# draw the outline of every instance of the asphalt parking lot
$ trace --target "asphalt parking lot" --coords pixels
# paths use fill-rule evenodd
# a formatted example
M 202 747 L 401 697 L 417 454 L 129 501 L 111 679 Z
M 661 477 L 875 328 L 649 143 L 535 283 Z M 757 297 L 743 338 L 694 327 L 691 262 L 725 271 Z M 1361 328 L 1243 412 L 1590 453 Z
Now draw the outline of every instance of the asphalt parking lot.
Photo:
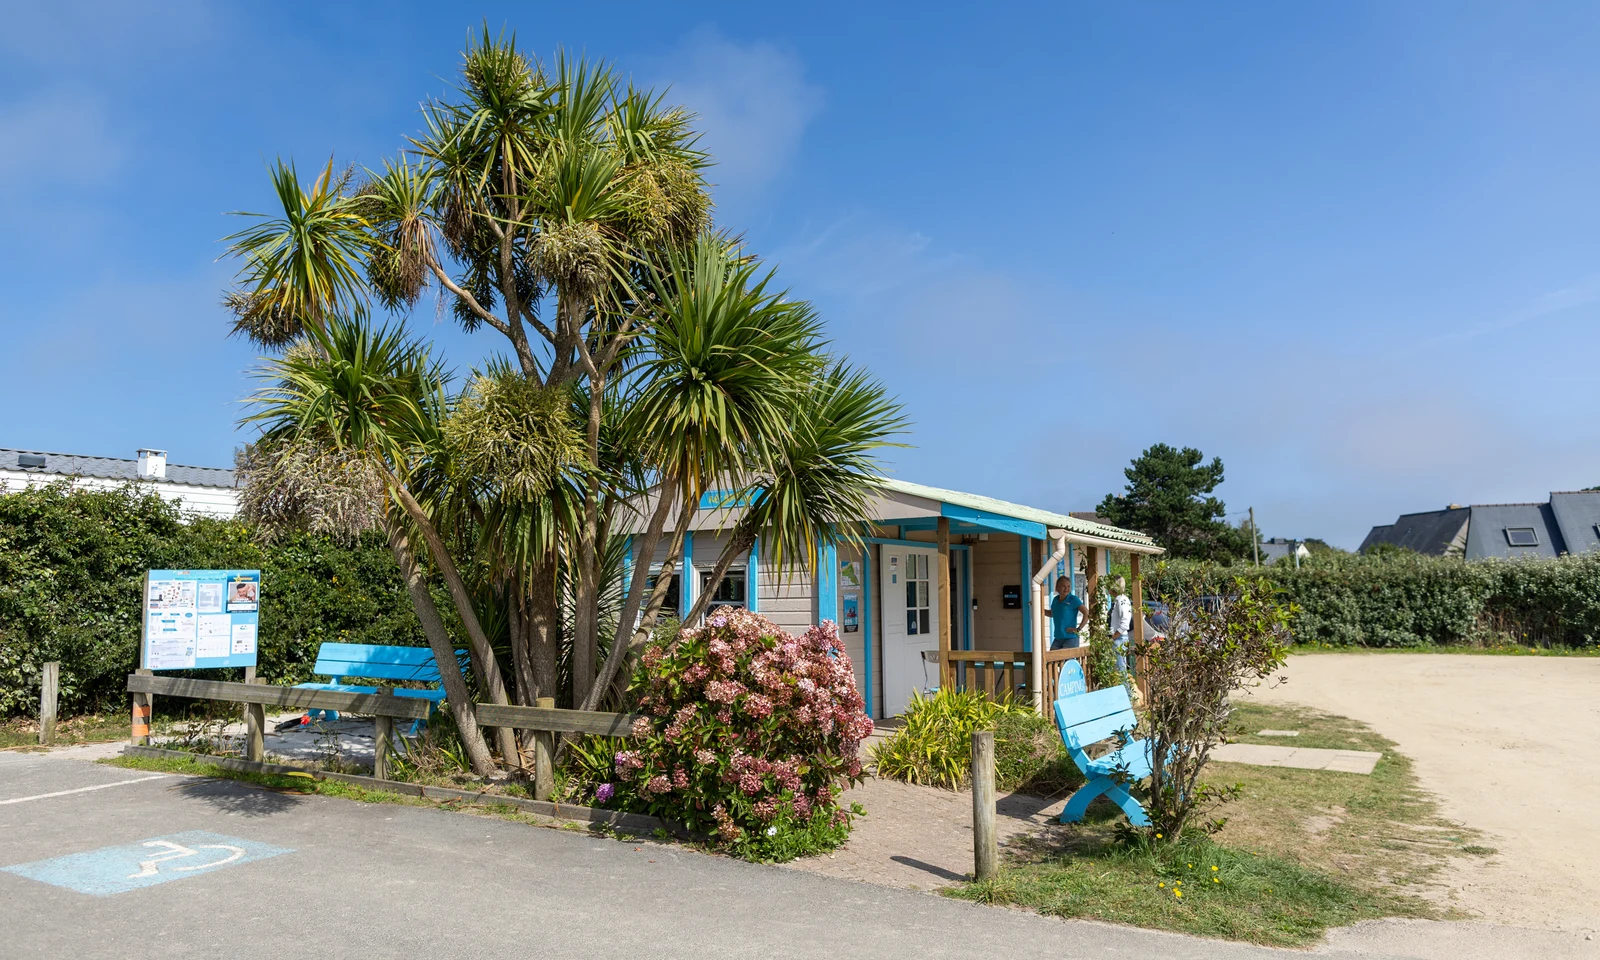
M 0 753 L 0 957 L 80 960 L 241 956 L 344 958 L 675 957 L 881 958 L 1092 957 L 1242 958 L 1306 956 L 1300 951 L 1278 951 L 987 908 L 931 895 L 753 864 L 646 841 L 621 840 L 452 811 L 270 791 L 232 781 L 147 773 L 51 755 Z M 1362 948 L 1360 957 L 1389 955 Z

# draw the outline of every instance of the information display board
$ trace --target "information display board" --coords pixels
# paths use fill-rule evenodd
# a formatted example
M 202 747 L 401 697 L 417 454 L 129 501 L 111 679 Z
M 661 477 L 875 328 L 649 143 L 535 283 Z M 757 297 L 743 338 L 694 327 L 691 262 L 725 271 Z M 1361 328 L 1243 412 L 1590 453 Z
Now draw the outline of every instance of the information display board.
M 150 570 L 146 576 L 143 593 L 143 641 L 141 645 L 141 666 L 152 671 L 256 666 L 261 580 L 260 570 Z

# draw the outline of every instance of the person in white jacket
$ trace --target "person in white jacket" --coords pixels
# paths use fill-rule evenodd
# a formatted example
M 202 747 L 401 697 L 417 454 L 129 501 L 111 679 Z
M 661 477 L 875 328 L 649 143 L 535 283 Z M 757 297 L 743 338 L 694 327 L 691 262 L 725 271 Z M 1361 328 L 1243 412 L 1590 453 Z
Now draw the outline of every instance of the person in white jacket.
M 1118 670 L 1123 673 L 1128 673 L 1127 647 L 1134 614 L 1130 598 L 1126 595 L 1126 586 L 1124 578 L 1118 576 L 1112 586 L 1112 595 L 1108 611 L 1108 630 L 1116 655 Z

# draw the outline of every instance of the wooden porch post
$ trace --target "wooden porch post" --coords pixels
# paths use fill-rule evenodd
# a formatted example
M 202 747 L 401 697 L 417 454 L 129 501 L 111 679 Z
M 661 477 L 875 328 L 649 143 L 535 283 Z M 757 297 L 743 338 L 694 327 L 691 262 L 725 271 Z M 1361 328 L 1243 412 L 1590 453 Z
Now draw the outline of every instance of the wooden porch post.
M 948 655 L 951 649 L 951 618 L 949 560 L 950 554 L 950 527 L 948 518 L 941 517 L 936 521 L 938 557 L 936 610 L 938 611 L 940 664 L 940 689 L 948 689 L 954 687 L 954 668 Z
M 1131 662 L 1135 667 L 1135 682 L 1142 696 L 1148 697 L 1146 681 L 1145 659 L 1141 653 L 1145 638 L 1144 632 L 1143 591 L 1141 572 L 1141 555 L 1136 552 L 1130 552 L 1131 581 L 1130 586 L 1130 597 L 1133 613 L 1131 628 L 1131 643 L 1133 655 Z
M 1085 551 L 1087 573 L 1085 585 L 1085 608 L 1089 619 L 1085 620 L 1086 625 L 1099 614 L 1098 604 L 1099 554 L 1100 548 L 1093 546 L 1086 546 Z

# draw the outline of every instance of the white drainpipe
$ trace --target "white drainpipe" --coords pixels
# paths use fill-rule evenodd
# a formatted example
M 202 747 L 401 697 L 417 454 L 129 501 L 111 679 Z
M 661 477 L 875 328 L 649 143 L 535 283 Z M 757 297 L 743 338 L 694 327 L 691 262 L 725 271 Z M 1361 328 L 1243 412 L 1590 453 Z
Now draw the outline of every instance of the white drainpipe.
M 1043 602 L 1048 595 L 1043 586 L 1050 573 L 1067 553 L 1066 530 L 1051 528 L 1048 532 L 1049 538 L 1055 542 L 1055 550 L 1032 576 L 1030 587 L 1033 595 L 1036 621 L 1034 653 L 1030 667 L 1030 687 L 1033 706 L 1042 713 L 1044 709 L 1043 690 L 1043 654 L 1049 647 L 1050 639 L 1048 606 Z

